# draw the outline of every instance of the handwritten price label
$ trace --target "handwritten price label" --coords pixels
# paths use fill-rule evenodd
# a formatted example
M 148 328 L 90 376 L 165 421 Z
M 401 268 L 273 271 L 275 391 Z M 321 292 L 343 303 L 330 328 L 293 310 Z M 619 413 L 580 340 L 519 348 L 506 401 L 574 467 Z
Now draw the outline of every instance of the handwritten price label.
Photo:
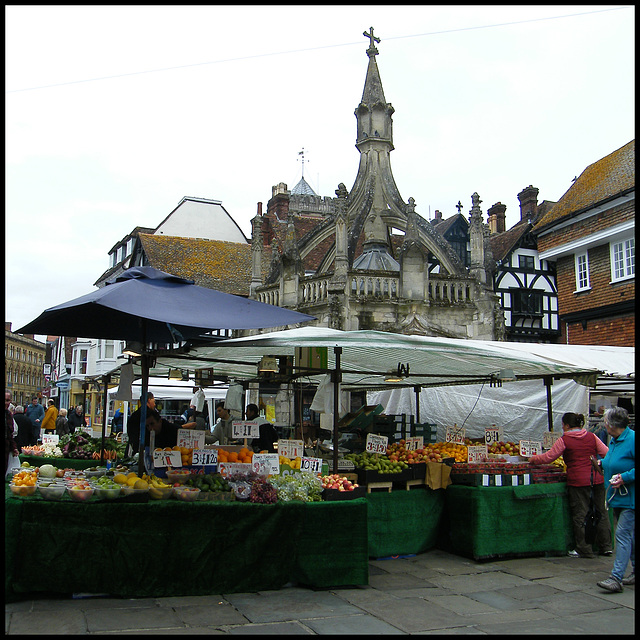
M 424 445 L 423 436 L 419 436 L 417 437 L 410 437 L 405 440 L 405 449 L 409 451 L 414 450 L 422 449 Z
M 45 444 L 49 443 L 54 444 L 58 444 L 59 440 L 59 436 L 56 434 L 43 434 L 42 437 L 42 443 Z
M 280 470 L 279 463 L 279 455 L 271 453 L 263 454 L 256 453 L 252 458 L 252 467 L 253 471 L 261 475 L 278 475 Z
M 538 455 L 542 453 L 542 442 L 536 441 L 521 440 L 519 443 L 519 447 L 520 455 L 524 457 L 530 457 L 534 455 Z
M 542 445 L 543 449 L 550 449 L 557 440 L 562 437 L 562 433 L 558 432 L 545 432 L 543 435 L 543 443 Z
M 225 477 L 236 472 L 245 473 L 249 472 L 253 469 L 253 465 L 248 463 L 220 463 L 218 469 L 221 475 Z
M 154 467 L 182 467 L 182 461 L 180 451 L 171 451 L 169 452 L 161 450 L 159 451 L 153 450 L 153 463 Z
M 485 442 L 487 446 L 503 441 L 502 432 L 502 428 L 492 427 L 490 428 L 485 428 Z
M 205 442 L 205 432 L 200 430 L 184 429 L 178 429 L 177 436 L 177 446 L 195 449 L 203 449 Z
M 192 456 L 192 465 L 197 466 L 217 465 L 218 457 L 218 449 L 194 449 Z
M 259 438 L 259 423 L 256 421 L 237 421 L 235 419 L 232 423 L 232 436 L 234 439 L 245 438 Z
M 447 427 L 445 437 L 445 442 L 457 444 L 464 444 L 465 438 L 465 430 L 461 428 L 453 427 Z
M 366 439 L 366 443 L 365 450 L 372 453 L 380 453 L 385 454 L 387 449 L 388 437 L 375 434 L 368 434 Z
M 301 440 L 284 440 L 278 439 L 278 454 L 292 459 L 296 457 L 302 457 L 304 454 L 304 442 Z
M 487 444 L 483 445 L 476 445 L 467 447 L 468 457 L 468 462 L 473 463 L 484 462 L 487 458 Z
M 316 474 L 320 474 L 322 467 L 322 458 L 306 457 L 302 457 L 301 460 L 300 471 L 307 471 Z

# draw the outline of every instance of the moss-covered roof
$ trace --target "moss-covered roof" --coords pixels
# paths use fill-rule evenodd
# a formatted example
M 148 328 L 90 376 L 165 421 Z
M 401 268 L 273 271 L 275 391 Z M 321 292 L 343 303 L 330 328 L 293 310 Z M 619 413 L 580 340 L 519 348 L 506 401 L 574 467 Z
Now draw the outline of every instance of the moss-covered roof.
M 170 236 L 160 236 L 140 233 L 139 237 L 150 266 L 175 275 L 192 279 L 197 285 L 236 295 L 248 296 L 251 277 L 251 245 L 215 240 L 196 239 Z
M 555 205 L 540 219 L 534 228 L 535 233 L 571 215 L 595 206 L 599 203 L 607 200 L 625 192 L 635 187 L 635 139 L 624 146 L 587 167 Z

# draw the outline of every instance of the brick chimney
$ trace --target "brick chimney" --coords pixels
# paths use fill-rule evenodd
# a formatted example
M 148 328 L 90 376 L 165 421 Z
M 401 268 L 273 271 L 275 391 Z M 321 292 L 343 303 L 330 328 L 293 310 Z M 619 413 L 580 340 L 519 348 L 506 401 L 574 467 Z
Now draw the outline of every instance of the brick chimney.
M 10 322 L 5 321 L 5 330 L 11 332 L 12 323 Z
M 272 196 L 267 205 L 267 215 L 275 215 L 281 221 L 286 221 L 289 209 L 289 197 L 290 193 L 287 189 L 287 185 L 281 182 L 272 187 Z
M 258 202 L 257 205 L 257 214 L 258 216 L 262 216 L 263 215 L 262 208 L 262 202 Z
M 538 210 L 537 199 L 539 189 L 530 185 L 522 190 L 517 196 L 520 202 L 521 221 L 522 220 L 534 221 L 537 217 Z
M 491 234 L 503 233 L 506 229 L 506 206 L 499 201 L 487 210 L 489 230 Z
M 442 220 L 442 212 L 438 210 L 435 210 L 435 216 L 434 220 L 437 221 Z

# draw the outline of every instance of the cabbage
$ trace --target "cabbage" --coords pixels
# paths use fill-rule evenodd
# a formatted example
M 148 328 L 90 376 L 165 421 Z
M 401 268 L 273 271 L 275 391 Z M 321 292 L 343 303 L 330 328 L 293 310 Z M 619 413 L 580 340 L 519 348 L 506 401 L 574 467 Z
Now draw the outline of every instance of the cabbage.
M 56 477 L 56 469 L 53 465 L 49 464 L 44 465 L 40 466 L 39 476 L 41 477 L 52 478 Z

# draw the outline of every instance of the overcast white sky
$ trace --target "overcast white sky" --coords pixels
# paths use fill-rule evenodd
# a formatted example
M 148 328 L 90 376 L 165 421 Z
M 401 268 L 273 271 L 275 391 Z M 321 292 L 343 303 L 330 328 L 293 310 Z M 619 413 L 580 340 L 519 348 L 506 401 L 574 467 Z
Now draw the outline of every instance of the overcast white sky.
M 47 308 L 89 292 L 108 266 L 107 251 L 137 225 L 156 227 L 186 195 L 220 200 L 248 237 L 257 202 L 268 202 L 272 185 L 285 181 L 291 189 L 301 177 L 300 149 L 305 148 L 305 177 L 318 194 L 332 196 L 340 181 L 351 189 L 358 169 L 355 110 L 361 99 L 367 64 L 365 30 L 372 26 L 380 40 L 377 60 L 387 101 L 394 105 L 394 151 L 391 158 L 395 181 L 405 201 L 412 196 L 422 217 L 433 218 L 436 208 L 449 218 L 460 200 L 467 216 L 473 191 L 480 194 L 483 211 L 499 201 L 507 205 L 507 228 L 519 221 L 517 193 L 530 184 L 540 188 L 539 200 L 558 200 L 585 167 L 634 139 L 634 7 L 619 5 L 463 6 L 118 6 L 6 6 L 6 318 L 17 330 Z

